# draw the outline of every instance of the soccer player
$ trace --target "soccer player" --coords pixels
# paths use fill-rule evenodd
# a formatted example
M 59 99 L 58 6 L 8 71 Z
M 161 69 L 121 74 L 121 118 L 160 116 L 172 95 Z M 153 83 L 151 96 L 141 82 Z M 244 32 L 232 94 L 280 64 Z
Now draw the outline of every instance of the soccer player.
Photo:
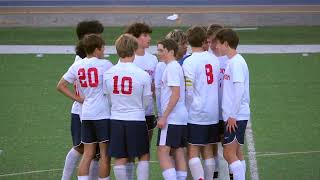
M 192 55 L 185 60 L 183 64 L 183 68 L 186 81 L 186 104 L 188 112 L 188 149 L 189 167 L 193 178 L 197 180 L 204 179 L 212 179 L 215 166 L 215 162 L 213 156 L 213 152 L 212 145 L 218 142 L 218 97 L 218 85 L 217 76 L 219 72 L 219 63 L 217 59 L 209 53 L 203 49 L 203 44 L 206 43 L 206 32 L 201 26 L 195 26 L 188 29 L 187 32 L 188 41 L 192 50 Z M 204 169 L 202 166 L 200 158 L 199 159 L 200 151 L 203 155 L 204 163 Z
M 144 49 L 148 48 L 150 46 L 151 38 L 150 34 L 152 33 L 152 30 L 150 26 L 144 23 L 140 23 L 136 22 L 128 26 L 125 32 L 132 35 L 137 38 L 138 44 L 138 48 L 135 53 L 134 64 L 135 64 L 150 75 L 152 80 L 152 90 L 154 93 L 154 78 L 156 66 L 158 62 L 157 57 L 149 53 Z M 154 107 L 153 98 L 151 95 L 150 100 L 150 102 L 147 110 L 146 111 L 146 121 L 148 129 L 149 142 L 151 142 L 153 133 L 153 130 L 156 126 L 156 120 L 154 112 Z M 127 163 L 127 168 L 129 176 L 129 180 L 132 180 L 133 176 L 134 164 L 134 160 L 130 160 L 128 164 Z M 150 156 L 149 159 L 150 161 Z
M 63 171 L 62 180 L 70 180 L 76 166 L 77 166 L 83 152 L 83 145 L 81 142 L 81 123 L 80 119 L 81 109 L 82 104 L 76 101 L 72 104 L 71 115 L 71 131 L 73 146 L 69 151 L 66 157 Z M 102 34 L 104 30 L 103 25 L 98 21 L 95 20 L 91 21 L 85 21 L 79 22 L 76 28 L 76 33 L 79 41 L 87 34 Z M 86 54 L 81 43 L 77 43 L 76 52 L 75 62 L 82 59 L 86 57 Z M 97 170 L 98 172 L 98 161 L 95 160 L 91 162 L 90 171 L 90 175 L 92 179 L 97 179 L 98 175 Z M 76 81 L 74 84 L 74 89 L 77 95 L 80 95 L 79 88 L 79 83 Z
M 108 60 L 101 60 L 104 56 L 104 47 L 105 43 L 99 35 L 91 34 L 84 37 L 82 41 L 86 54 L 86 58 L 73 64 L 60 80 L 57 86 L 57 89 L 68 97 L 79 102 L 83 102 L 81 113 L 81 141 L 84 145 L 84 153 L 79 166 L 78 175 L 78 180 L 85 180 L 89 179 L 89 167 L 96 153 L 96 143 L 98 143 L 100 152 L 99 169 L 99 179 L 108 180 L 110 171 L 110 159 L 107 155 L 107 149 L 109 138 L 109 129 L 110 107 L 109 103 L 103 92 L 102 86 L 103 78 L 103 73 L 113 66 Z M 79 81 L 79 89 L 85 98 L 84 101 L 78 96 L 70 91 L 66 85 L 76 82 L 74 81 Z
M 136 38 L 128 34 L 124 34 L 117 39 L 115 44 L 118 56 L 121 58 L 117 64 L 104 74 L 104 78 L 106 93 L 110 97 L 111 105 L 111 137 L 109 150 L 110 156 L 115 158 L 114 174 L 117 180 L 126 180 L 131 178 L 131 175 L 127 173 L 126 165 L 129 159 L 139 158 L 139 162 L 137 168 L 137 180 L 148 180 L 149 176 L 149 139 L 145 116 L 145 111 L 152 96 L 151 87 L 151 79 L 148 73 L 143 70 L 133 63 L 135 56 L 135 52 L 138 48 L 138 43 Z
M 211 43 L 209 43 L 209 48 L 208 52 L 212 53 L 213 56 L 217 57 L 219 61 L 220 69 L 218 77 L 219 83 L 218 89 L 219 109 L 219 130 L 220 142 L 223 142 L 224 130 L 224 123 L 222 115 L 222 107 L 221 109 L 222 101 L 222 95 L 223 81 L 223 77 L 228 61 L 228 60 L 227 56 L 221 56 L 217 50 L 216 47 L 216 41 L 217 41 L 215 37 L 217 32 L 223 28 L 224 27 L 218 24 L 210 24 L 212 25 L 208 26 L 207 33 L 207 41 Z M 215 162 L 216 167 L 215 165 L 214 180 L 215 178 L 217 179 L 219 175 L 218 171 L 219 167 L 219 162 L 218 147 L 216 144 L 213 146 Z M 230 172 L 230 178 L 232 178 L 232 174 Z M 223 156 L 221 153 L 221 157 L 223 158 Z
M 163 172 L 162 174 L 165 180 L 185 180 L 187 176 L 187 165 L 185 157 L 186 138 L 187 112 L 185 105 L 185 82 L 182 68 L 175 59 L 178 51 L 178 44 L 172 39 L 165 39 L 158 42 L 157 48 L 158 52 L 158 57 L 167 65 L 163 73 L 161 87 L 161 108 L 162 112 L 157 124 L 159 128 L 157 145 L 158 145 L 157 155 Z M 173 164 L 170 155 L 170 150 L 174 150 L 176 159 L 175 164 Z
M 188 44 L 186 33 L 179 29 L 175 29 L 171 31 L 166 35 L 166 39 L 170 39 L 170 38 L 174 40 L 178 45 L 178 52 L 176 54 L 176 58 L 181 66 L 182 66 L 184 60 L 190 56 L 190 55 L 187 54 L 187 50 Z
M 222 55 L 226 55 L 229 60 L 223 79 L 223 93 L 222 104 L 223 118 L 225 122 L 224 141 L 224 157 L 227 161 L 230 169 L 233 174 L 233 178 L 236 180 L 244 180 L 246 168 L 245 162 L 242 151 L 242 146 L 244 143 L 244 138 L 247 122 L 250 118 L 250 110 L 249 103 L 250 105 L 249 82 L 249 74 L 248 67 L 244 59 L 236 50 L 239 42 L 239 38 L 236 32 L 231 29 L 222 29 L 216 34 L 217 43 L 216 48 Z

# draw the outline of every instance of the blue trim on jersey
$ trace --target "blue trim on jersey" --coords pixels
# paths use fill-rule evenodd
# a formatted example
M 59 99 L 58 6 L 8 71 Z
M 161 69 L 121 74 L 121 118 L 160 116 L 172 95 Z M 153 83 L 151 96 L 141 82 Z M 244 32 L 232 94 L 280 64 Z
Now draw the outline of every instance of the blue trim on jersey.
M 192 55 L 190 54 L 191 55 L 187 55 L 182 58 L 178 60 L 179 64 L 182 66 L 184 61 L 189 57 Z

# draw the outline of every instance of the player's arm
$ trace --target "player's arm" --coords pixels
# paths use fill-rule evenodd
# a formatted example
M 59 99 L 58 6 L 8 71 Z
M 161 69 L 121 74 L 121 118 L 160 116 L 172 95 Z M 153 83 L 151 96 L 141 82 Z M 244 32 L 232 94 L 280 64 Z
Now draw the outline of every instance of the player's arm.
M 171 96 L 170 97 L 169 102 L 166 109 L 162 115 L 158 122 L 158 126 L 159 128 L 163 128 L 165 127 L 167 123 L 167 119 L 169 115 L 172 111 L 176 105 L 180 97 L 180 86 L 171 86 L 170 88 L 172 92 Z
M 63 94 L 71 99 L 80 103 L 83 103 L 84 99 L 83 98 L 78 96 L 69 90 L 68 85 L 71 84 L 62 77 L 58 83 L 57 86 L 57 90 Z
M 240 109 L 241 100 L 244 94 L 245 89 L 244 86 L 244 80 L 245 78 L 244 73 L 240 64 L 236 63 L 233 63 L 231 69 L 232 67 L 232 75 L 234 90 L 234 96 L 233 102 L 229 116 L 229 117 L 227 120 L 227 130 L 230 132 L 235 131 L 237 127 L 236 120 L 237 122 L 236 116 L 238 113 Z
M 155 91 L 156 101 L 158 117 L 161 117 L 161 90 L 160 92 L 161 86 L 161 82 L 162 74 L 163 72 L 159 69 L 161 68 L 159 64 L 156 66 L 155 75 L 155 79 L 154 77 L 155 85 Z

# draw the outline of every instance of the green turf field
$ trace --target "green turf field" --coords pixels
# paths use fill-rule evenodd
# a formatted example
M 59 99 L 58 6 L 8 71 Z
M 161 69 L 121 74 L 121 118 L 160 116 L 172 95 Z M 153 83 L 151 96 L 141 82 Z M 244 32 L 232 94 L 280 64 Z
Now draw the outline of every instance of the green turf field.
M 305 26 L 299 27 L 259 27 L 258 30 L 246 30 L 238 31 L 241 38 L 240 44 L 320 44 L 320 26 L 309 27 Z M 74 45 L 76 41 L 75 31 L 75 27 L 40 27 L 34 28 L 28 27 L 20 27 L 14 28 L 0 28 L 0 44 L 9 44 L 30 45 L 28 44 L 37 45 Z M 117 37 L 124 32 L 124 27 L 106 27 L 105 30 L 104 35 L 107 45 L 113 45 Z M 173 29 L 173 27 L 157 27 L 153 29 L 152 38 L 152 44 L 156 44 L 156 41 L 164 37 L 167 33 Z M 188 27 L 179 27 L 186 31 Z
M 320 124 L 319 118 L 320 114 L 320 79 L 319 81 L 320 54 L 310 54 L 306 57 L 296 54 L 279 54 L 275 55 L 244 55 L 247 61 L 250 70 L 252 119 L 260 180 L 298 180 L 302 179 L 315 180 L 320 179 L 320 141 L 318 141 Z M 70 148 L 71 143 L 70 128 L 70 110 L 72 102 L 56 91 L 55 86 L 62 75 L 73 62 L 73 55 L 46 55 L 42 58 L 37 58 L 33 55 L 0 55 L 0 94 L 2 102 L 0 106 L 0 117 L 2 123 L 0 127 L 0 179 L 12 180 L 21 179 L 36 180 L 40 179 L 55 180 L 60 178 L 66 154 Z M 161 179 L 161 172 L 158 163 L 151 163 L 151 180 Z M 152 160 L 156 162 L 155 153 L 155 140 L 152 145 Z M 4 174 L 30 172 L 25 174 L 10 176 Z M 270 155 L 271 152 L 285 153 Z M 117 57 L 111 56 L 111 60 L 115 61 Z M 42 172 L 36 171 L 49 170 Z

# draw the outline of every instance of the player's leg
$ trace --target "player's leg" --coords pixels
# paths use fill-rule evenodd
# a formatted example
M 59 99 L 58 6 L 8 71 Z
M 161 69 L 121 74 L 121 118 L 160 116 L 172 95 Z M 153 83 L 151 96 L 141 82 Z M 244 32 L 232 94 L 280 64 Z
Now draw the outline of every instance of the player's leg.
M 212 147 L 214 147 L 210 144 L 208 144 L 202 148 L 203 153 L 204 167 L 204 179 L 212 179 L 213 177 L 214 172 L 215 168 L 215 162 L 213 156 L 213 151 Z
M 227 161 L 229 165 L 230 171 L 231 171 L 233 175 L 233 179 L 238 180 L 244 180 L 245 178 L 245 170 L 242 163 L 238 157 L 237 154 L 241 145 L 244 143 L 244 137 L 247 121 L 237 121 L 237 125 L 238 127 L 235 132 L 228 132 L 225 128 L 224 139 L 224 157 Z
M 77 166 L 80 159 L 83 153 L 83 145 L 81 142 L 81 123 L 80 119 L 79 114 L 71 114 L 71 132 L 73 144 L 73 148 L 70 149 L 65 159 L 65 162 L 63 170 L 62 180 L 70 180 L 74 171 Z
M 107 154 L 108 143 L 110 138 L 109 139 L 110 127 L 110 120 L 97 120 L 99 121 L 95 121 L 95 123 L 97 139 L 99 143 L 100 156 L 99 165 L 99 178 L 101 178 L 101 180 L 105 180 L 109 179 L 110 171 L 110 158 Z
M 186 153 L 186 149 L 182 147 L 183 148 L 179 148 L 175 149 L 174 157 L 175 159 L 176 164 L 175 164 L 177 176 L 177 180 L 186 180 L 187 176 L 188 166 L 187 168 Z
M 127 178 L 126 165 L 128 161 L 127 156 L 128 158 L 128 156 L 126 148 L 125 129 L 126 122 L 125 121 L 117 120 L 110 120 L 110 140 L 108 152 L 110 156 L 115 158 L 115 164 L 113 168 L 114 172 L 115 178 L 120 180 L 125 179 L 129 179 Z
M 163 145 L 159 145 L 157 149 L 157 154 L 161 169 L 163 170 L 162 174 L 165 180 L 176 180 L 176 170 L 172 162 L 170 154 L 170 150 L 171 148 L 167 146 Z
M 127 122 L 126 131 L 126 141 L 128 157 L 132 158 L 133 157 L 138 157 L 139 159 L 136 170 L 137 174 L 137 179 L 140 180 L 148 180 L 149 178 L 149 147 L 150 149 L 149 143 L 148 130 L 145 122 L 143 121 L 136 121 L 138 122 L 130 121 L 132 122 Z
M 84 146 L 84 153 L 80 162 L 79 166 L 78 175 L 78 179 L 84 180 L 89 179 L 89 170 L 91 162 L 93 159 L 95 155 L 96 149 L 96 145 L 94 143 L 88 144 L 85 143 Z

